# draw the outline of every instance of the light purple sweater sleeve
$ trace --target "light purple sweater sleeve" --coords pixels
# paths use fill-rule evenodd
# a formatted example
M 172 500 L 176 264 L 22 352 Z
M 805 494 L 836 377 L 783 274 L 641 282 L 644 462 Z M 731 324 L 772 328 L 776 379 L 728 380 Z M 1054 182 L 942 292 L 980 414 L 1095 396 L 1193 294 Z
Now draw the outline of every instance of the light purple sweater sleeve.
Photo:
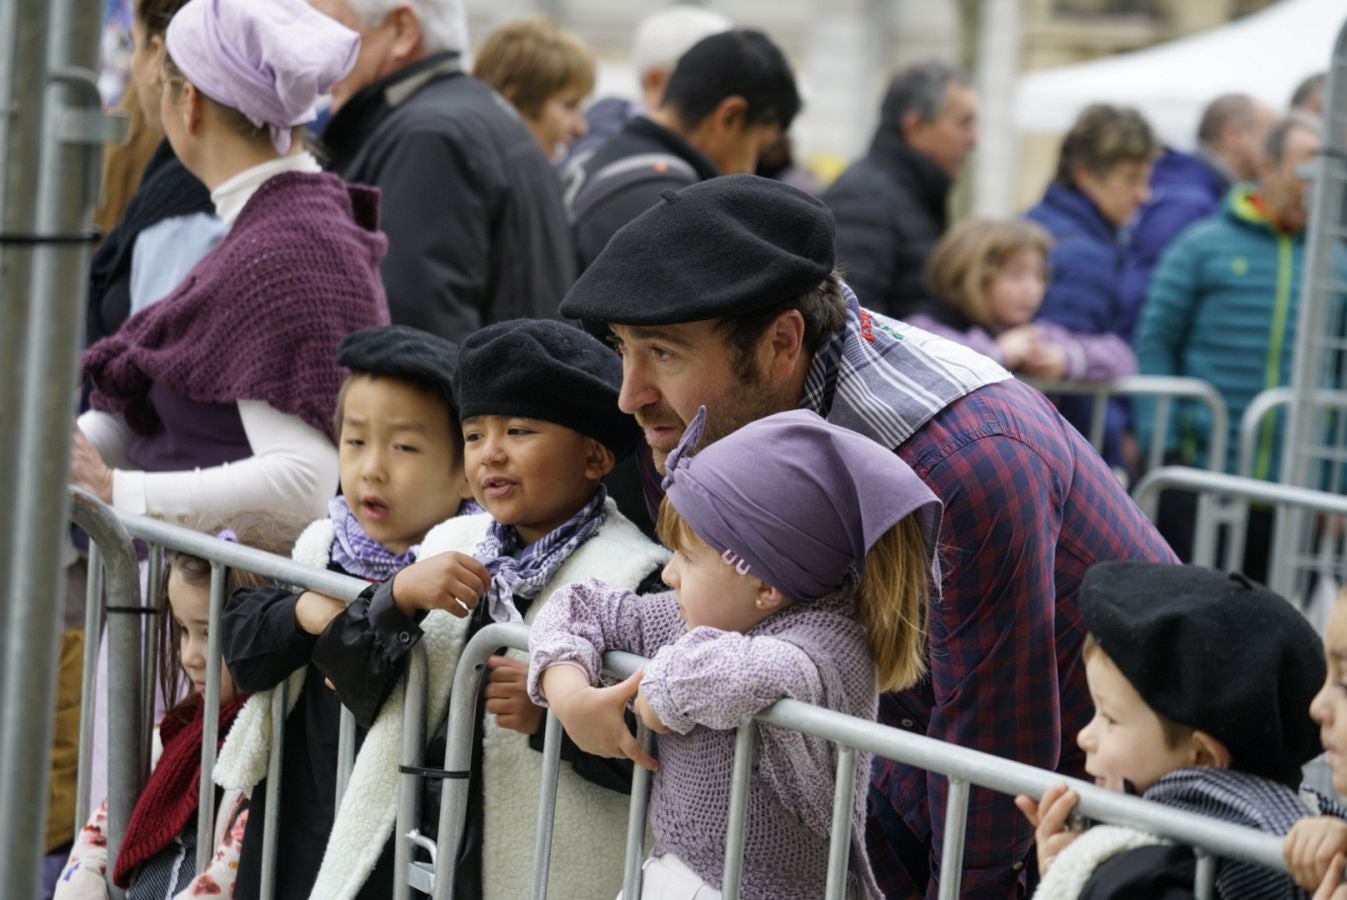
M 540 612 L 530 631 L 530 666 L 527 687 L 534 704 L 547 706 L 538 686 L 542 670 L 557 663 L 574 663 L 584 670 L 591 683 L 597 683 L 602 669 L 602 655 L 609 650 L 621 650 L 648 657 L 661 647 L 676 640 L 684 631 L 673 592 L 642 595 L 592 579 L 570 585 L 554 593 Z
M 1135 374 L 1137 370 L 1137 360 L 1134 352 L 1128 344 L 1115 334 L 1089 334 L 1070 331 L 1054 323 L 1040 320 L 1034 322 L 1041 338 L 1062 347 L 1067 357 L 1066 380 L 1097 382 L 1107 382 Z
M 822 698 L 822 685 L 814 662 L 799 647 L 774 637 L 755 637 L 700 626 L 659 650 L 646 667 L 641 686 L 652 709 L 671 730 L 685 735 L 698 725 L 714 729 L 733 729 L 749 721 L 753 715 L 784 696 L 814 704 Z

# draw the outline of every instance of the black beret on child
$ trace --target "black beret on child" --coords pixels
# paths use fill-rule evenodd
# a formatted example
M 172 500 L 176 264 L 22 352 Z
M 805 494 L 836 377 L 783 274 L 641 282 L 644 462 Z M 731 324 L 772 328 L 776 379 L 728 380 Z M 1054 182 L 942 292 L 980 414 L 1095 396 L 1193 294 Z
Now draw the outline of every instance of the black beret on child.
M 1152 709 L 1174 722 L 1204 731 L 1222 741 L 1232 754 L 1232 768 L 1293 785 L 1300 783 L 1300 767 L 1321 752 L 1317 728 L 1307 710 L 1327 675 L 1320 638 L 1299 610 L 1280 596 L 1238 574 L 1230 575 L 1196 567 L 1129 561 L 1099 563 L 1087 572 L 1079 594 L 1079 606 L 1088 631 Z
M 462 420 L 477 415 L 519 416 L 561 424 L 606 445 L 619 460 L 633 449 L 638 432 L 633 418 L 619 410 L 618 397 L 622 380 L 622 362 L 612 348 L 575 326 L 554 320 L 515 319 L 484 327 L 463 341 L 458 378 L 458 409 Z
M 664 199 L 619 230 L 564 298 L 559 309 L 567 317 L 606 324 L 659 325 L 732 317 L 791 301 L 818 287 L 834 270 L 834 216 L 819 200 L 777 181 L 752 175 L 728 175 L 662 194 Z
M 337 349 L 337 363 L 355 373 L 389 377 L 416 383 L 440 392 L 453 411 L 455 407 L 455 385 L 460 353 L 458 346 L 429 332 L 403 325 L 387 325 L 360 330 L 345 337 Z

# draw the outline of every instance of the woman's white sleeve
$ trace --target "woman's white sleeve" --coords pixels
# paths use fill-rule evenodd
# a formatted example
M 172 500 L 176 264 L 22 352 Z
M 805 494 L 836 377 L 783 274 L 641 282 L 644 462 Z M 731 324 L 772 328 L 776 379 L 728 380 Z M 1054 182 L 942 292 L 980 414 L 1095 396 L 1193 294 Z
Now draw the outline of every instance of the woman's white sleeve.
M 120 469 L 114 472 L 113 506 L 120 510 L 192 525 L 203 517 L 218 517 L 244 511 L 285 512 L 311 519 L 325 516 L 328 501 L 335 493 L 338 480 L 337 450 L 327 435 L 293 415 L 281 413 L 263 401 L 245 400 L 238 402 L 240 417 L 254 456 L 213 467 L 186 471 L 150 473 Z
M 98 410 L 89 410 L 77 417 L 76 424 L 85 437 L 98 452 L 108 466 L 115 469 L 130 466 L 126 451 L 135 438 L 135 434 L 120 415 Z

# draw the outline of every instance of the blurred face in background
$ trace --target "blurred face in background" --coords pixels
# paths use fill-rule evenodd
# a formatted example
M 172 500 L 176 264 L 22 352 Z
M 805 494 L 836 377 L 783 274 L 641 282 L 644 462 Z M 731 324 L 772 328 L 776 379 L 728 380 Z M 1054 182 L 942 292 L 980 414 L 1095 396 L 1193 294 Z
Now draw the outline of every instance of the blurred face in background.
M 976 144 L 977 96 L 971 87 L 951 81 L 947 84 L 944 104 L 933 119 L 924 122 L 916 113 L 909 113 L 903 124 L 903 137 L 907 144 L 930 159 L 953 180 L 958 177 Z
M 1102 173 L 1097 173 L 1085 166 L 1078 166 L 1073 174 L 1074 185 L 1090 199 L 1105 219 L 1115 228 L 1122 228 L 1131 221 L 1139 207 L 1150 199 L 1149 183 L 1152 167 L 1150 160 L 1122 160 L 1114 163 Z
M 380 23 L 368 25 L 346 0 L 310 0 L 310 6 L 360 35 L 360 44 L 356 62 L 350 73 L 332 88 L 332 111 L 336 111 L 364 87 L 401 69 L 424 56 L 419 20 L 410 6 L 398 6 L 391 10 Z
M 1308 219 L 1308 183 L 1307 170 L 1320 149 L 1321 137 L 1310 127 L 1294 126 L 1286 133 L 1282 148 L 1282 158 L 1276 162 L 1262 160 L 1261 193 L 1268 212 L 1283 231 L 1298 232 L 1304 228 Z
M 1018 250 L 1006 258 L 1000 267 L 989 279 L 986 288 L 986 297 L 988 312 L 998 328 L 1006 329 L 1025 324 L 1031 321 L 1041 305 L 1046 288 L 1046 261 L 1041 252 L 1030 247 Z
M 156 129 L 162 128 L 160 112 L 161 94 L 163 89 L 162 66 L 165 48 L 162 34 L 151 35 L 145 25 L 138 16 L 133 16 L 131 29 L 133 44 L 133 52 L 131 62 L 131 74 L 141 108 L 147 124 Z
M 570 87 L 552 95 L 544 102 L 535 115 L 522 114 L 525 124 L 538 142 L 549 160 L 555 160 L 564 155 L 574 141 L 586 133 L 587 125 L 583 112 L 586 95 L 578 88 Z

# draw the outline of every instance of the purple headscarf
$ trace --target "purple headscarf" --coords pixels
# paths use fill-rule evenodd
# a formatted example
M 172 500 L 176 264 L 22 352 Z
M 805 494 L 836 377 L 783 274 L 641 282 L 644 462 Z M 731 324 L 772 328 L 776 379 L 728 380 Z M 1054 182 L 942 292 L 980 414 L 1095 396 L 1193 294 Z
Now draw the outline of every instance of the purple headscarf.
M 359 50 L 359 36 L 301 0 L 191 0 L 174 15 L 165 34 L 168 53 L 187 79 L 208 97 L 239 112 L 256 126 L 267 126 L 278 153 L 289 152 L 292 128 L 316 119 L 316 100 L 351 71 Z
M 936 585 L 935 553 L 942 508 L 940 501 L 912 470 L 890 450 L 855 432 L 829 423 L 809 410 L 783 412 L 751 422 L 692 456 L 705 426 L 706 410 L 703 406 L 666 462 L 665 488 L 669 500 L 689 526 L 741 573 L 751 574 L 796 601 L 816 600 L 840 589 L 850 575 L 861 575 L 869 549 L 892 526 L 910 514 L 921 514 Z

